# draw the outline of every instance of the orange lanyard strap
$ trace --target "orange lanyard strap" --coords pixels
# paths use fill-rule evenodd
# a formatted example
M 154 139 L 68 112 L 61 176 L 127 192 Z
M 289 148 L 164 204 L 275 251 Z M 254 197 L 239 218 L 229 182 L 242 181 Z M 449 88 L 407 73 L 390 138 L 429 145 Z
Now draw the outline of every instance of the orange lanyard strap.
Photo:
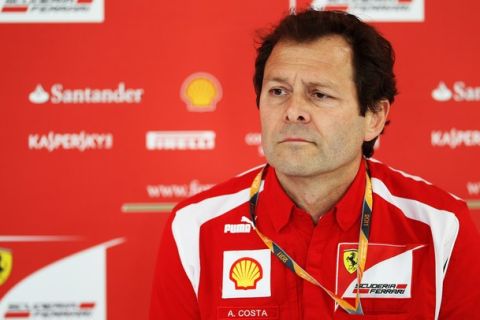
M 321 284 L 305 270 L 301 267 L 278 245 L 269 238 L 259 231 L 256 225 L 256 210 L 261 183 L 264 178 L 268 164 L 257 175 L 253 181 L 250 190 L 250 201 L 249 199 L 251 220 L 249 221 L 259 237 L 278 259 L 289 269 L 303 279 L 321 288 L 342 308 L 349 314 L 354 314 L 363 315 L 360 297 L 360 290 L 357 290 L 355 300 L 355 306 L 353 306 L 345 300 L 328 289 Z M 370 176 L 367 169 L 366 176 L 366 186 L 362 210 L 358 249 L 357 254 L 358 258 L 357 277 L 357 285 L 360 286 L 366 262 L 371 223 L 372 211 L 372 189 Z

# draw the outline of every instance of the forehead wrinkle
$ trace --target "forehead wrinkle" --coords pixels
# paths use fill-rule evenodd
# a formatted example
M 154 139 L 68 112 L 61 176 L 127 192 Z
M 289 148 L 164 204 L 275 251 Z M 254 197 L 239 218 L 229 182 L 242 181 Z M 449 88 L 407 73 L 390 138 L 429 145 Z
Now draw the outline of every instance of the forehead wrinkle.
M 338 84 L 330 79 L 317 73 L 322 70 L 341 76 L 342 72 L 338 68 L 344 69 L 349 68 L 345 74 L 352 82 L 354 79 L 354 74 L 351 48 L 342 37 L 325 37 L 309 43 L 283 42 L 279 42 L 274 48 L 265 66 L 265 75 L 264 79 L 270 81 L 277 81 L 286 83 L 296 80 L 297 76 L 307 76 L 309 77 L 301 82 L 306 85 L 325 87 L 336 87 Z M 321 70 L 313 70 L 311 65 L 318 65 Z M 294 78 L 290 79 L 290 71 L 295 69 Z
M 267 74 L 264 78 L 264 82 L 275 82 L 287 84 L 291 84 L 288 77 L 277 76 L 269 77 Z M 294 83 L 295 83 L 297 76 L 296 74 L 295 74 L 292 80 L 293 82 Z
M 314 87 L 331 88 L 333 89 L 337 87 L 337 85 L 335 82 L 328 79 L 323 79 L 319 81 L 308 81 L 302 80 L 303 85 L 309 87 Z
M 338 85 L 335 82 L 328 79 L 314 80 L 311 81 L 302 79 L 301 82 L 303 86 L 308 87 L 317 87 L 331 89 L 337 89 Z M 293 79 L 292 78 L 292 83 L 291 83 L 287 77 L 277 76 L 269 77 L 265 77 L 265 82 L 277 82 L 279 83 L 291 85 L 291 84 L 295 83 L 297 77 L 296 73 Z

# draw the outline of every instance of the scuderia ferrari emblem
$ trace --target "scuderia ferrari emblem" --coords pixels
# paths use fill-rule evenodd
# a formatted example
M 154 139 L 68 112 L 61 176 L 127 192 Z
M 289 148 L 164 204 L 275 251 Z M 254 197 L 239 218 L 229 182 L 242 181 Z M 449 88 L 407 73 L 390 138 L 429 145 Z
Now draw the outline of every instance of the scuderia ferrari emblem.
M 354 273 L 357 269 L 358 261 L 357 250 L 345 250 L 343 253 L 343 262 L 346 269 L 350 274 Z
M 8 278 L 11 272 L 12 268 L 12 255 L 10 250 L 6 249 L 0 248 L 0 285 L 2 285 Z

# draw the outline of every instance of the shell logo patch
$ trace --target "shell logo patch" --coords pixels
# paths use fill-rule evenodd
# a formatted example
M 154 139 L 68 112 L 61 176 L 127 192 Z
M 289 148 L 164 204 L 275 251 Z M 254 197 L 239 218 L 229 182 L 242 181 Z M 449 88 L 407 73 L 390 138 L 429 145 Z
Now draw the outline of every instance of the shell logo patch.
M 230 278 L 235 284 L 235 289 L 242 289 L 246 290 L 251 289 L 255 289 L 257 283 L 262 277 L 262 269 L 260 264 L 256 260 L 249 258 L 241 258 L 235 262 L 232 266 L 230 273 Z
M 216 104 L 222 99 L 222 89 L 219 81 L 212 75 L 208 73 L 200 72 L 191 75 L 183 82 L 180 93 L 182 100 L 186 103 L 188 111 L 199 112 L 208 112 L 216 110 Z
M 269 249 L 261 249 L 259 250 L 250 250 L 224 251 L 223 258 L 222 299 L 234 298 L 257 297 L 271 297 L 271 253 Z
M 6 249 L 0 248 L 0 285 L 2 285 L 7 280 L 10 275 L 12 268 L 12 254 L 10 250 Z

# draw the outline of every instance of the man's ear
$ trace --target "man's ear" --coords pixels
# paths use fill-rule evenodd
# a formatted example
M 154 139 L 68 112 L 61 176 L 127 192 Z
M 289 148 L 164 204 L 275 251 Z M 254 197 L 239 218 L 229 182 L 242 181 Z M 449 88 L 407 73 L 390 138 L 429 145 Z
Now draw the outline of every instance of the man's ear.
M 381 134 L 387 120 L 388 115 L 390 108 L 390 103 L 387 99 L 382 99 L 377 102 L 375 106 L 376 111 L 374 112 L 368 109 L 365 115 L 366 121 L 366 127 L 364 141 L 370 141 Z

